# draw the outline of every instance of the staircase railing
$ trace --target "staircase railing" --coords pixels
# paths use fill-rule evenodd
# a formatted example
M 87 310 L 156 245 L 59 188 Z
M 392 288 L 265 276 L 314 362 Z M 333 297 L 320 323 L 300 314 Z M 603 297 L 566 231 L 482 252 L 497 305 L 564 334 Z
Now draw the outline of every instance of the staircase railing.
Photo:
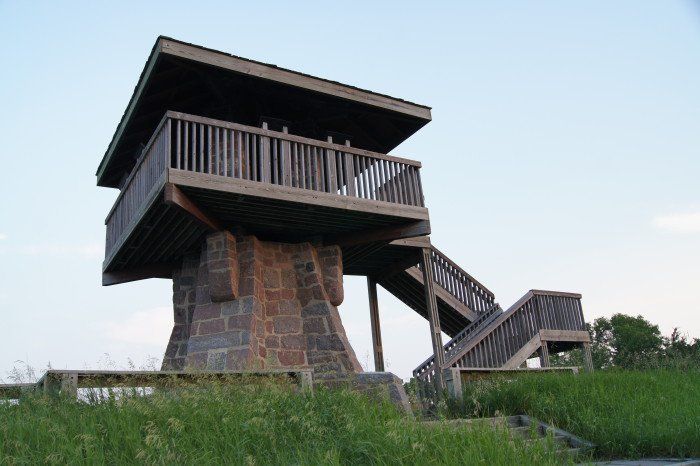
M 470 337 L 463 338 L 462 342 L 447 349 L 445 367 L 501 367 L 542 329 L 582 331 L 586 329 L 579 294 L 537 290 L 531 290 L 506 311 L 499 314 L 487 323 L 477 332 L 472 332 Z M 414 376 L 424 380 L 431 380 L 437 370 L 431 357 L 414 371 Z
M 431 264 L 434 282 L 447 291 L 460 302 L 468 307 L 476 313 L 484 313 L 492 309 L 495 302 L 495 296 L 491 291 L 461 268 L 435 247 L 431 245 Z M 420 264 L 417 269 L 421 269 Z
M 494 304 L 490 310 L 484 313 L 480 314 L 478 318 L 462 330 L 443 346 L 444 351 L 447 358 L 459 351 L 469 340 L 480 333 L 492 321 L 503 312 L 499 304 Z M 434 355 L 426 360 L 412 372 L 415 378 L 431 367 L 434 362 Z

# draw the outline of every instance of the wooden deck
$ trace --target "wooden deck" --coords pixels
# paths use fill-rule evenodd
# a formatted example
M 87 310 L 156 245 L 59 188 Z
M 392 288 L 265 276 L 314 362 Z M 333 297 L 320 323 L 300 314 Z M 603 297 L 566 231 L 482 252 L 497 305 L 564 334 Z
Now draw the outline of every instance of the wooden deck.
M 376 249 L 394 239 L 429 234 L 428 211 L 424 205 L 419 162 L 341 145 L 243 125 L 167 111 L 123 187 L 107 218 L 106 255 L 102 270 L 113 277 L 126 270 L 142 270 L 145 275 L 158 276 L 159 270 L 166 271 L 210 229 L 236 227 L 265 239 L 289 241 L 320 240 L 348 247 L 374 244 Z

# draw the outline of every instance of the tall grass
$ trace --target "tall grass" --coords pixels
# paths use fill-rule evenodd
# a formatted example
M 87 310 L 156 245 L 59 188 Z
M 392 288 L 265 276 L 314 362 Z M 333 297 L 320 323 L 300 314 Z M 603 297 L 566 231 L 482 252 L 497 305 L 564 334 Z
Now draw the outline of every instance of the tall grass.
M 452 416 L 489 416 L 497 414 L 528 414 L 562 428 L 597 444 L 597 453 L 606 457 L 681 456 L 700 456 L 700 371 L 653 370 L 649 371 L 601 371 L 590 374 L 524 374 L 514 378 L 499 378 L 466 384 L 464 404 L 451 403 L 447 413 Z
M 557 464 L 561 464 L 551 443 L 526 444 L 518 440 L 512 440 L 505 431 L 482 427 L 428 426 L 401 413 L 391 404 L 346 391 L 317 390 L 313 395 L 295 393 L 279 385 L 241 382 L 235 385 L 211 385 L 203 388 L 174 391 L 157 390 L 150 396 L 108 397 L 97 402 L 79 402 L 66 399 L 53 399 L 37 396 L 24 399 L 17 405 L 0 404 L 0 464 L 291 464 Z

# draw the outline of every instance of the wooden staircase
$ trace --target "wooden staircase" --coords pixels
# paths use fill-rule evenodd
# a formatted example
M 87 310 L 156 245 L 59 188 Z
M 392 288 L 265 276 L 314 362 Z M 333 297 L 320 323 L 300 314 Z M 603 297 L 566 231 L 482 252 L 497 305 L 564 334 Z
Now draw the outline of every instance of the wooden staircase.
M 451 337 L 455 337 L 473 322 L 477 320 L 494 306 L 495 296 L 490 290 L 452 261 L 435 247 L 431 245 L 431 261 L 438 311 L 442 331 Z M 386 277 L 380 277 L 377 282 L 383 287 L 426 319 L 428 315 L 424 295 L 424 288 L 423 275 L 420 265 Z
M 580 294 L 538 290 L 531 290 L 504 312 L 495 299 L 494 294 L 436 248 L 431 246 L 430 262 L 441 330 L 453 338 L 443 346 L 445 361 L 443 369 L 451 367 L 474 368 L 518 368 L 537 351 L 544 367 L 549 366 L 549 351 L 560 352 L 590 342 L 582 311 Z M 419 265 L 388 276 L 378 278 L 377 282 L 421 315 L 427 319 L 423 272 Z M 414 370 L 414 377 L 429 380 L 433 378 L 436 370 L 433 355 Z M 586 367 L 591 363 L 587 357 Z

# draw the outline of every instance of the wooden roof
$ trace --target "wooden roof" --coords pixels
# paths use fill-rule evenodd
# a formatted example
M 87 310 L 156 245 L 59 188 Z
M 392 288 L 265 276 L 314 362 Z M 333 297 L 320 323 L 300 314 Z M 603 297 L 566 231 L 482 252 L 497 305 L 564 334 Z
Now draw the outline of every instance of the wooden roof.
M 156 41 L 121 120 L 96 173 L 98 185 L 116 187 L 135 162 L 141 147 L 150 137 L 157 124 L 168 109 L 247 124 L 258 124 L 261 117 L 275 118 L 292 122 L 290 132 L 312 138 L 325 139 L 326 134 L 338 133 L 351 135 L 353 146 L 384 153 L 387 153 L 431 120 L 431 108 L 370 91 L 225 53 L 161 36 Z

